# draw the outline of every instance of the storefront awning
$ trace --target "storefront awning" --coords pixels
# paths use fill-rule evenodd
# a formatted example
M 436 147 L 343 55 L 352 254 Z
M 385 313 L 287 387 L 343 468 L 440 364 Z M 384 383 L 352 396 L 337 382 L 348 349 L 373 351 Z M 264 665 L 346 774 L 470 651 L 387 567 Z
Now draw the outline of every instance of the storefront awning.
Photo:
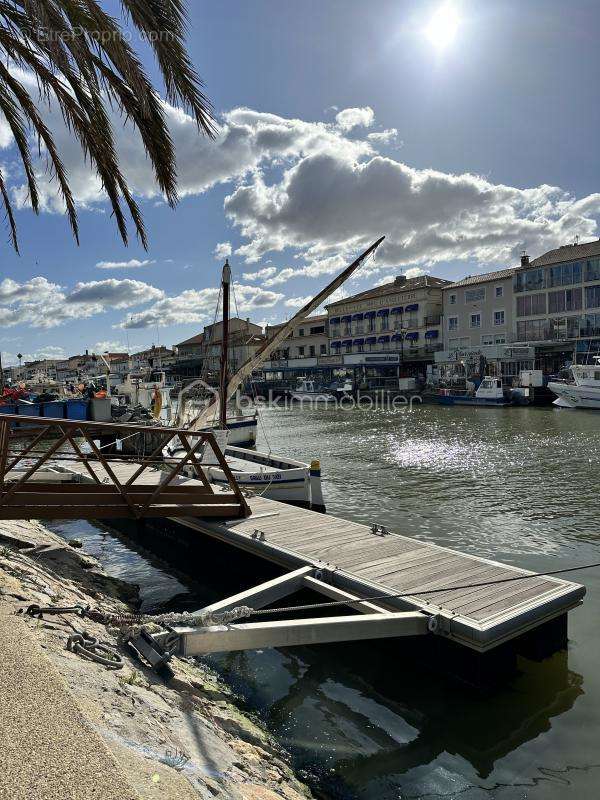
M 352 340 L 350 339 L 346 340 L 343 340 L 342 342 L 342 346 L 351 346 L 352 344 Z
M 389 335 L 385 335 L 383 336 L 379 336 L 378 338 L 378 342 L 381 343 L 387 343 L 390 341 L 390 337 Z
M 419 336 L 419 332 L 410 332 L 408 333 L 407 333 L 405 338 L 409 340 L 418 340 Z
M 434 339 L 434 338 L 438 338 L 439 334 L 439 330 L 427 330 L 425 334 L 425 338 Z
M 346 315 L 341 317 L 341 321 L 342 323 L 351 321 L 351 317 L 350 315 Z
M 338 317 L 332 317 L 329 319 L 329 323 L 332 325 L 336 325 L 340 323 L 340 318 Z
M 377 311 L 377 316 L 387 316 L 389 313 L 389 309 L 381 309 Z
M 376 313 L 375 311 L 366 311 L 364 315 L 365 318 L 371 318 L 375 317 Z
M 355 321 L 359 321 L 363 320 L 364 315 L 362 314 L 364 313 L 356 313 L 352 315 L 352 320 Z
M 396 333 L 391 336 L 391 340 L 394 341 L 401 341 L 403 338 L 402 334 L 398 333 Z
M 391 313 L 394 314 L 402 314 L 403 312 L 403 307 L 394 307 L 392 308 L 391 309 Z
M 365 341 L 365 339 L 363 338 L 358 338 L 353 340 L 353 343 L 355 346 L 360 345 L 364 345 Z
M 373 336 L 371 337 L 367 337 L 365 340 L 366 344 L 375 344 L 377 340 L 377 337 Z
M 341 346 L 341 342 L 339 341 L 333 341 L 330 346 L 333 348 L 338 348 Z
M 416 304 L 410 304 L 405 307 L 405 311 L 408 313 L 409 312 L 417 311 L 420 305 Z

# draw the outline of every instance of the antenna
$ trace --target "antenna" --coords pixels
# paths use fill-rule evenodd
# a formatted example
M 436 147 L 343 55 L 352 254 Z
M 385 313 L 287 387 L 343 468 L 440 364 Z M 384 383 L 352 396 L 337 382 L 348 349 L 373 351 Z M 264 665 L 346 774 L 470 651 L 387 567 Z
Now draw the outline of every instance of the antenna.
M 577 245 L 579 244 L 579 241 L 580 237 L 578 233 L 576 236 L 575 234 L 575 239 L 574 244 Z

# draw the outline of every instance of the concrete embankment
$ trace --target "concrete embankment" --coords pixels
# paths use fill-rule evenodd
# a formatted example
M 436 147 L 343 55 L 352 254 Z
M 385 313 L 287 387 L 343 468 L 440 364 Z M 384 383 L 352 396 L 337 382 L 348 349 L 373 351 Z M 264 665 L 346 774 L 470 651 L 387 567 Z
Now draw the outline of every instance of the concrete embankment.
M 116 638 L 101 625 L 75 616 L 54 616 L 39 620 L 14 613 L 30 604 L 67 606 L 79 604 L 113 612 L 130 611 L 137 594 L 136 587 L 105 575 L 96 560 L 75 548 L 37 522 L 1 522 L 0 527 L 0 661 L 4 673 L 0 686 L 0 798 L 15 800 L 55 798 L 154 799 L 219 798 L 223 800 L 299 800 L 310 796 L 308 789 L 295 778 L 281 749 L 257 721 L 239 710 L 231 693 L 204 664 L 175 658 L 171 663 L 176 677 L 167 685 L 122 648 L 123 669 L 111 670 L 65 649 L 74 626 L 117 648 Z

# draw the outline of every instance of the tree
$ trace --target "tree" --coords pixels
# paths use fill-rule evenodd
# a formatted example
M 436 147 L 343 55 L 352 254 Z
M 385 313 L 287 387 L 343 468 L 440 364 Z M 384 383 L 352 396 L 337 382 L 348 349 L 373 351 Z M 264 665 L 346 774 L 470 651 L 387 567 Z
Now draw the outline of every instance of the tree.
M 110 203 L 123 243 L 128 244 L 128 233 L 124 207 L 128 209 L 142 244 L 147 247 L 146 231 L 140 210 L 130 191 L 118 160 L 109 110 L 116 106 L 138 131 L 153 168 L 157 183 L 171 207 L 177 203 L 177 179 L 174 147 L 166 122 L 162 101 L 145 72 L 122 23 L 130 22 L 152 48 L 164 80 L 167 101 L 193 114 L 200 132 L 213 137 L 214 129 L 211 105 L 202 90 L 203 84 L 191 62 L 184 43 L 187 24 L 185 0 L 121 0 L 123 20 L 117 20 L 104 11 L 99 0 L 0 0 L 0 110 L 11 130 L 24 168 L 30 203 L 35 212 L 39 214 L 39 195 L 31 150 L 30 133 L 37 141 L 38 149 L 45 152 L 48 170 L 57 183 L 75 239 L 79 242 L 76 208 L 66 169 L 39 106 L 40 102 L 57 105 L 70 132 L 77 138 L 87 162 L 96 170 Z M 13 246 L 18 253 L 17 231 L 10 197 L 3 174 L 0 170 L 0 193 L 5 209 Z M 27 89 L 22 76 L 15 66 L 36 77 L 38 89 L 37 103 Z

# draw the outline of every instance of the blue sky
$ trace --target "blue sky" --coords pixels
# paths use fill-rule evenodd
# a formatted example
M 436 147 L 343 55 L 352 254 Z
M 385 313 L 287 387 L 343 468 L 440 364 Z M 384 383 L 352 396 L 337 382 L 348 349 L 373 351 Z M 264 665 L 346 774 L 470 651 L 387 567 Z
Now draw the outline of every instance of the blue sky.
M 222 257 L 214 257 L 230 251 L 241 315 L 270 323 L 289 316 L 305 297 L 313 295 L 357 250 L 386 233 L 385 249 L 345 290 L 355 292 L 404 271 L 453 278 L 513 264 L 524 247 L 534 256 L 557 244 L 596 237 L 599 210 L 597 136 L 600 125 L 597 83 L 600 55 L 594 37 L 600 18 L 597 2 L 505 1 L 400 2 L 345 0 L 206 2 L 190 1 L 189 50 L 219 117 L 221 132 L 214 144 L 202 139 L 182 114 L 170 113 L 178 155 L 182 201 L 172 212 L 155 191 L 139 141 L 116 120 L 123 163 L 143 207 L 150 240 L 148 253 L 135 243 L 123 247 L 94 177 L 82 166 L 77 149 L 55 119 L 50 118 L 72 175 L 80 206 L 81 246 L 75 246 L 50 183 L 44 194 L 44 210 L 37 219 L 26 206 L 15 152 L 0 123 L 0 163 L 22 208 L 17 213 L 22 255 L 16 256 L 4 240 L 1 246 L 0 345 L 6 363 L 19 351 L 27 355 L 69 353 L 102 346 L 140 348 L 158 340 L 169 345 L 190 336 L 212 319 Z M 445 5 L 455 33 L 450 42 L 430 37 L 431 22 Z M 141 49 L 150 73 L 158 76 L 146 50 Z M 117 3 L 103 4 L 116 13 Z

